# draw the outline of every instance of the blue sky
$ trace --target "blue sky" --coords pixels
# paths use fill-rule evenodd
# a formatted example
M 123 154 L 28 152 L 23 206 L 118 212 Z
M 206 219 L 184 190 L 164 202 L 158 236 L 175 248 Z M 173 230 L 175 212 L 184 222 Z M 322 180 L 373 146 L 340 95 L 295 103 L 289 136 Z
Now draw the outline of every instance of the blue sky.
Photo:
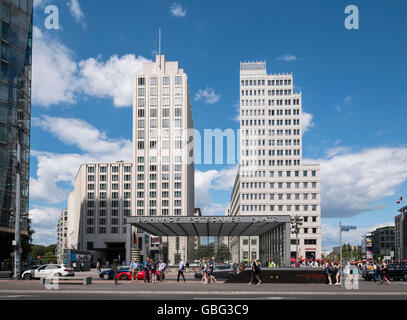
M 303 110 L 307 113 L 302 155 L 308 162 L 321 162 L 323 215 L 323 248 L 328 249 L 337 244 L 337 222 L 358 225 L 359 231 L 345 234 L 345 240 L 359 244 L 361 234 L 376 227 L 393 223 L 398 207 L 395 202 L 400 196 L 407 197 L 407 152 L 405 126 L 407 112 L 404 96 L 406 65 L 406 3 L 399 1 L 384 2 L 362 1 L 227 1 L 116 1 L 113 7 L 111 1 L 55 0 L 38 0 L 34 12 L 33 95 L 32 111 L 30 208 L 36 230 L 35 243 L 51 243 L 56 241 L 55 230 L 58 213 L 66 206 L 66 196 L 73 188 L 72 183 L 80 164 L 86 161 L 131 160 L 131 80 L 144 61 L 153 59 L 158 50 L 158 28 L 162 27 L 162 51 L 168 60 L 177 60 L 188 75 L 192 101 L 194 124 L 197 130 L 239 128 L 237 108 L 239 97 L 239 61 L 267 61 L 268 73 L 293 73 L 295 89 L 303 94 Z M 229 201 L 236 166 L 231 165 L 196 165 L 196 203 L 208 214 L 221 214 Z M 60 29 L 48 30 L 44 27 L 45 7 L 50 4 L 58 6 Z M 359 30 L 347 30 L 344 25 L 346 5 L 357 5 L 360 17 Z

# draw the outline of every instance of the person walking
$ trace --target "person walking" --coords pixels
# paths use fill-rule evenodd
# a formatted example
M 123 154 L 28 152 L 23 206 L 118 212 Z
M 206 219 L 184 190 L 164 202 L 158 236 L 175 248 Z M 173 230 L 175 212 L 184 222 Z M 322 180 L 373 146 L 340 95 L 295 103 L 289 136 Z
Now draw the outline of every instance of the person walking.
M 256 278 L 255 273 L 256 263 L 254 258 L 252 258 L 251 261 L 251 266 L 250 264 L 251 269 L 250 278 L 250 282 L 247 284 L 250 285 L 252 284 L 254 279 Z
M 186 272 L 187 272 L 188 274 L 189 270 L 190 265 L 188 261 L 187 261 L 185 265 Z
M 130 264 L 130 268 L 131 274 L 132 283 L 134 283 L 134 280 L 138 281 L 137 277 L 138 265 L 136 258 L 134 258 Z
M 150 280 L 149 279 L 148 260 L 150 259 L 146 258 L 147 259 L 143 261 L 142 269 L 144 272 L 144 283 L 145 283 Z
M 339 262 L 335 264 L 335 274 L 336 272 L 335 277 L 336 281 L 335 285 L 341 285 L 341 279 L 342 269 L 343 271 L 342 266 Z
M 157 279 L 157 266 L 156 262 L 152 261 L 151 266 L 151 274 L 152 282 L 155 283 Z
M 208 271 L 209 281 L 214 283 L 216 283 L 216 278 L 215 278 L 213 273 L 214 269 L 215 266 L 213 261 L 211 257 L 208 262 Z
M 276 266 L 275 262 L 270 258 L 269 260 L 268 267 L 269 268 L 275 268 Z
M 201 270 L 202 278 L 202 283 L 204 284 L 208 284 L 208 267 L 207 260 L 203 260 L 202 263 L 202 272 Z
M 179 265 L 178 271 L 177 282 L 179 282 L 180 275 L 181 275 L 185 283 L 186 281 L 184 276 L 185 264 L 185 263 L 182 259 L 179 264 Z
M 374 278 L 374 282 L 376 283 L 381 282 L 380 274 L 379 269 L 380 271 L 380 268 L 376 260 L 375 260 L 373 264 Z
M 101 267 L 99 259 L 96 264 L 97 273 L 100 274 L 101 272 Z
M 255 273 L 256 283 L 257 281 L 256 285 L 259 285 L 263 283 L 260 277 L 261 273 L 261 268 L 262 266 L 260 260 L 257 260 L 255 267 Z
M 380 271 L 382 272 L 380 272 L 381 278 L 381 282 L 382 286 L 385 282 L 389 285 L 391 284 L 388 278 L 387 277 L 387 265 L 383 259 L 382 262 Z
M 160 278 L 160 282 L 162 282 L 165 277 L 166 262 L 165 264 L 161 258 L 158 266 L 159 276 Z
M 328 261 L 326 265 L 325 272 L 326 272 L 329 283 L 329 285 L 332 285 L 332 276 L 334 272 L 334 268 L 332 264 L 333 263 L 329 261 L 329 263 Z

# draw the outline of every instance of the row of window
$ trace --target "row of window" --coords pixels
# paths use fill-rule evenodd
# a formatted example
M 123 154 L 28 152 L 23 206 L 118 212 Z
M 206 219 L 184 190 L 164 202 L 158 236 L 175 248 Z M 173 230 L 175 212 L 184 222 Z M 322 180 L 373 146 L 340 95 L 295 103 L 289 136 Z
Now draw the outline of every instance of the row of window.
M 271 156 L 278 156 L 276 157 L 283 156 L 300 156 L 300 149 L 286 149 L 284 150 L 268 150 L 268 155 Z M 255 148 L 243 147 L 242 148 L 242 155 L 245 156 L 263 156 L 267 155 L 266 150 L 262 149 L 259 150 Z
M 149 101 L 149 107 L 152 108 L 157 108 L 159 105 L 159 99 L 157 98 L 150 98 Z M 160 107 L 169 107 L 170 105 L 170 98 L 166 98 L 164 96 L 161 100 Z M 174 100 L 174 106 L 179 107 L 183 106 L 183 98 L 181 97 L 175 97 Z M 137 107 L 140 108 L 145 108 L 146 106 L 146 100 L 143 98 L 138 98 L 137 101 Z M 144 89 L 139 87 L 138 91 L 140 97 L 144 97 Z
M 299 126 L 300 124 L 300 119 L 288 119 L 282 120 L 284 119 L 273 120 L 275 119 L 266 121 L 265 119 L 242 119 L 241 122 L 242 127 L 247 126 L 266 126 L 266 122 L 269 126 L 289 126 L 294 125 Z M 298 129 L 294 129 L 293 132 L 294 135 L 298 135 L 300 130 Z M 287 135 L 291 135 L 291 131 L 292 130 L 288 131 L 286 129 Z
M 171 123 L 174 125 L 171 127 L 176 128 L 182 128 L 182 119 L 175 119 L 171 121 L 169 120 L 171 119 L 162 119 L 161 124 L 162 126 L 160 127 L 165 128 L 170 128 L 170 123 Z M 158 119 L 150 119 L 149 124 L 149 128 L 153 129 L 154 128 L 158 128 L 159 123 Z M 137 120 L 137 128 L 140 129 L 144 129 L 145 127 L 145 121 L 144 119 L 141 119 Z
M 110 214 L 112 217 L 116 217 L 119 216 L 119 212 L 121 212 L 117 209 L 112 209 L 110 210 Z M 107 213 L 106 209 L 99 209 L 98 212 L 99 217 L 104 217 L 108 214 Z M 127 217 L 131 215 L 131 209 L 123 209 L 122 212 L 123 212 L 123 216 Z M 91 209 L 87 209 L 87 217 L 93 217 L 95 214 L 95 210 Z
M 293 171 L 288 170 L 286 171 L 276 171 L 278 172 L 273 171 L 269 171 L 269 176 L 272 177 L 307 177 L 311 176 L 312 177 L 316 177 L 317 173 L 315 170 L 310 170 L 312 171 L 305 170 L 301 171 L 297 170 Z M 258 175 L 261 176 L 265 176 L 265 171 L 263 171 L 263 175 Z
M 300 205 L 241 205 L 242 211 L 245 212 L 261 212 L 272 211 L 270 212 L 278 211 L 282 212 L 283 211 L 289 211 L 287 212 L 293 211 L 307 211 L 311 210 L 313 211 L 317 211 L 317 205 L 303 205 L 301 210 Z
M 106 208 L 108 205 L 108 201 L 107 201 L 101 200 L 103 201 L 98 201 L 98 204 L 99 208 Z M 92 208 L 95 207 L 96 203 L 97 202 L 89 200 L 88 202 L 87 200 L 87 206 L 88 208 Z M 112 200 L 111 203 L 111 207 L 114 208 L 118 208 L 119 206 L 119 201 L 117 200 Z M 129 200 L 124 200 L 123 203 L 123 207 L 131 207 L 131 201 Z
M 145 183 L 143 182 L 138 182 L 136 186 L 138 190 L 144 190 L 145 188 Z M 162 181 L 161 188 L 165 190 L 169 189 L 169 183 L 167 182 L 163 182 Z M 157 183 L 155 182 L 150 182 L 149 187 L 150 185 L 150 189 L 156 189 L 157 187 Z M 174 183 L 175 189 L 181 188 L 181 183 L 177 182 Z
M 268 110 L 268 116 L 283 116 L 300 115 L 300 110 L 298 109 L 278 109 L 276 110 Z M 265 111 L 267 110 L 261 109 L 241 109 L 241 112 L 242 116 L 265 116 Z
M 300 146 L 300 139 L 281 139 L 273 140 L 275 139 L 271 140 L 268 140 L 268 145 L 271 146 L 289 146 L 293 145 L 296 146 Z M 242 142 L 246 144 L 246 146 L 257 146 L 266 145 L 266 140 L 256 139 L 248 139 L 244 140 L 242 137 Z M 249 134 L 248 137 L 250 136 Z
M 182 165 L 180 164 L 174 164 L 173 166 L 173 170 L 177 172 L 182 171 Z M 168 164 L 163 164 L 161 167 L 162 171 L 165 172 L 169 172 L 170 170 L 170 165 Z M 157 168 L 157 165 L 150 165 L 149 168 L 150 172 L 156 172 L 159 167 L 159 165 Z M 140 172 L 144 171 L 145 170 L 145 166 L 143 165 L 138 165 L 137 167 L 137 171 Z
M 99 168 L 99 172 L 102 173 L 107 173 L 107 166 L 100 166 Z M 111 172 L 114 173 L 118 173 L 119 171 L 119 166 L 112 166 L 111 168 Z M 93 166 L 88 166 L 87 171 L 89 173 L 95 173 L 95 167 Z M 131 166 L 124 166 L 124 172 L 131 172 Z
M 100 192 L 99 195 L 99 199 L 107 199 L 107 195 L 106 192 Z M 119 193 L 117 192 L 112 192 L 111 194 L 111 198 L 114 199 L 119 199 Z M 123 194 L 123 198 L 126 199 L 130 199 L 131 197 L 131 192 L 124 192 Z M 88 199 L 91 200 L 95 199 L 95 193 L 93 192 L 88 192 Z
M 168 173 L 162 173 L 161 176 L 161 180 L 166 181 L 170 180 L 170 174 Z M 173 177 L 175 181 L 179 180 L 182 180 L 182 174 L 180 173 L 174 173 Z M 145 175 L 143 174 L 137 174 L 137 181 L 144 181 L 145 179 Z M 157 179 L 157 174 L 150 174 L 149 176 L 149 180 L 152 181 L 156 181 Z
M 317 239 L 303 239 L 304 241 L 304 245 L 317 245 Z M 291 245 L 295 245 L 297 244 L 297 240 L 295 239 L 291 239 Z M 316 228 L 313 228 L 312 231 L 313 234 L 317 233 L 317 232 Z M 309 233 L 307 228 L 304 228 L 304 231 L 303 233 Z M 300 239 L 298 239 L 298 244 L 300 244 Z M 305 230 L 306 229 L 306 232 Z
M 149 110 L 149 114 L 150 118 L 157 118 L 159 113 L 157 108 L 154 108 Z M 162 108 L 161 111 L 162 117 L 169 117 L 170 115 L 170 109 L 168 108 Z M 146 109 L 138 109 L 137 112 L 137 117 L 140 118 L 144 118 L 146 113 L 145 110 Z M 175 108 L 174 111 L 174 116 L 177 117 L 182 117 L 182 108 Z
M 284 89 L 286 90 L 281 89 L 279 90 L 268 90 L 267 93 L 268 96 L 291 96 L 292 94 L 292 90 L 290 89 Z M 241 96 L 265 96 L 266 94 L 265 90 L 263 89 L 258 89 L 256 90 L 241 90 Z M 299 104 L 299 99 L 295 99 L 297 104 Z
M 178 155 L 175 155 L 174 158 L 174 163 L 182 163 L 182 156 Z M 149 158 L 149 162 L 150 164 L 154 164 L 157 163 L 157 157 L 155 156 L 150 156 Z M 139 164 L 143 164 L 145 161 L 145 157 L 143 156 L 138 156 L 137 159 L 137 163 Z M 169 163 L 169 156 L 162 156 L 162 163 Z
M 151 190 L 156 190 L 157 188 L 157 183 L 153 182 L 150 182 L 149 185 Z M 174 189 L 181 189 L 181 182 L 175 182 L 174 185 Z M 143 199 L 144 195 L 143 191 L 139 191 L 136 193 L 138 198 L 142 197 Z M 169 187 L 168 183 L 164 182 L 162 185 L 163 189 L 169 189 Z M 168 191 L 162 191 L 162 196 L 166 198 L 170 196 L 168 196 Z M 144 189 L 142 188 L 136 188 L 139 189 Z M 178 192 L 177 190 L 176 192 Z
M 148 199 L 149 207 L 157 207 L 157 200 L 151 199 L 149 201 Z M 144 207 L 145 201 L 143 200 L 137 200 L 136 204 L 138 208 L 139 207 Z M 182 203 L 182 200 L 174 200 L 174 207 L 181 207 Z M 169 200 L 162 200 L 162 206 L 169 206 Z
M 265 189 L 266 187 L 266 182 L 243 182 L 241 183 L 242 189 L 254 189 L 258 188 L 261 189 Z M 268 183 L 269 189 L 274 189 L 276 185 L 278 189 L 283 189 L 284 182 L 280 182 L 276 183 L 272 182 L 273 183 Z M 287 189 L 290 189 L 293 184 L 295 189 L 300 189 L 300 182 L 286 182 L 285 184 Z M 308 188 L 309 184 L 308 182 L 303 182 L 302 186 L 304 187 L 302 188 Z M 312 189 L 317 187 L 317 182 L 311 182 Z
M 291 79 L 278 79 L 274 80 L 268 80 L 267 83 L 268 86 L 283 86 L 291 85 L 292 81 Z M 265 79 L 255 80 L 251 79 L 253 80 L 241 80 L 241 86 L 265 86 Z
M 156 216 L 157 214 L 157 209 L 153 208 L 151 208 L 147 211 L 150 216 Z M 175 208 L 173 211 L 173 215 L 177 216 L 182 215 L 182 209 L 178 208 Z M 144 209 L 139 208 L 136 210 L 137 216 L 144 216 L 146 212 L 145 211 Z M 168 208 L 165 208 L 161 209 L 161 215 L 164 216 L 168 216 L 169 214 L 169 210 Z
M 317 193 L 311 193 L 311 198 L 309 198 L 309 193 L 305 193 L 301 194 L 303 195 L 302 199 L 300 199 L 300 193 L 295 193 L 294 195 L 290 193 L 287 193 L 283 199 L 284 194 L 269 194 L 269 200 L 316 200 L 317 198 Z M 266 193 L 256 194 L 251 194 L 241 194 L 242 201 L 243 200 L 266 200 Z
M 268 166 L 293 166 L 300 166 L 301 164 L 299 159 L 295 160 L 268 160 Z M 257 165 L 260 166 L 265 166 L 265 160 L 260 159 L 258 160 L 245 160 L 243 154 L 243 160 L 242 158 L 241 163 L 249 163 L 249 166 Z
M 126 190 L 131 190 L 131 183 L 124 183 L 123 185 L 123 189 Z M 119 185 L 118 183 L 114 183 L 112 184 L 111 185 L 111 189 L 114 190 L 119 190 Z M 99 184 L 99 190 L 107 190 L 107 184 L 103 183 L 104 184 Z M 90 190 L 95 190 L 95 184 L 91 183 L 87 185 L 87 189 Z
M 95 175 L 91 174 L 89 174 L 87 178 L 87 181 L 90 182 L 94 182 L 95 180 Z M 126 174 L 123 176 L 123 180 L 126 181 L 131 181 L 131 176 L 130 174 Z M 107 175 L 99 175 L 99 181 L 107 181 Z M 111 175 L 111 181 L 119 181 L 119 175 Z
M 169 86 L 171 82 L 171 77 L 169 76 L 163 76 L 162 79 L 162 85 L 167 86 Z M 149 78 L 150 82 L 150 86 L 157 86 L 158 84 L 158 77 L 154 76 Z M 138 86 L 145 86 L 146 84 L 146 77 L 139 77 L 137 81 Z M 177 85 L 182 85 L 182 76 L 174 76 L 174 84 Z
M 99 225 L 106 225 L 107 223 L 107 219 L 105 218 L 100 218 L 97 220 Z M 117 218 L 111 218 L 110 223 L 111 221 L 111 225 L 119 225 L 119 219 Z M 95 219 L 91 218 L 89 218 L 85 221 L 87 221 L 87 225 L 94 225 L 95 223 Z
M 157 97 L 158 95 L 158 87 L 154 86 L 150 87 L 149 93 L 151 97 Z M 141 87 L 139 87 L 138 90 L 138 96 L 140 97 L 144 97 L 146 93 L 146 92 L 145 88 Z M 162 95 L 165 96 L 169 96 L 170 94 L 170 87 L 163 87 L 162 90 Z M 174 90 L 174 94 L 175 96 L 179 96 L 182 95 L 182 87 L 175 87 Z M 169 98 L 164 98 L 167 99 Z
M 98 234 L 107 234 L 107 228 L 105 227 L 99 227 L 98 230 Z M 110 233 L 113 234 L 118 234 L 119 232 L 119 227 L 111 227 L 110 229 Z M 94 227 L 87 227 L 86 229 L 86 233 L 89 234 L 94 234 Z M 126 227 L 123 227 L 123 232 L 125 235 L 126 231 Z

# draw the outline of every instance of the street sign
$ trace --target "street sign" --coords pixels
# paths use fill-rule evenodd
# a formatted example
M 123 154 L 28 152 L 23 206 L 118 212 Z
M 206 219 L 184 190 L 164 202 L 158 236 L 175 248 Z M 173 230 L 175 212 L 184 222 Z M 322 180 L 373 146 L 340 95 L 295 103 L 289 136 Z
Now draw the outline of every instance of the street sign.
M 386 260 L 391 260 L 391 256 L 384 256 L 383 259 Z
M 357 230 L 357 226 L 341 226 L 341 231 L 347 232 L 351 230 Z
M 394 251 L 390 251 L 390 256 L 393 258 L 395 256 L 395 252 Z

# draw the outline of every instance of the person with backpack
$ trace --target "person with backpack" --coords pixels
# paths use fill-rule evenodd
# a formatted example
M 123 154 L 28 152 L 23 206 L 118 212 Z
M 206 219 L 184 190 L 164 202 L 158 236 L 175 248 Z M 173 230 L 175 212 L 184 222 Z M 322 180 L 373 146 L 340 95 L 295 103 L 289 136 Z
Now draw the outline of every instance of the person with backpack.
M 257 283 L 255 284 L 258 285 L 259 285 L 263 283 L 260 277 L 261 272 L 261 268 L 262 266 L 260 261 L 259 258 L 256 262 L 255 269 L 255 278 Z
M 162 282 L 165 277 L 166 263 L 165 264 L 161 258 L 158 266 L 159 275 L 160 279 L 160 282 Z

